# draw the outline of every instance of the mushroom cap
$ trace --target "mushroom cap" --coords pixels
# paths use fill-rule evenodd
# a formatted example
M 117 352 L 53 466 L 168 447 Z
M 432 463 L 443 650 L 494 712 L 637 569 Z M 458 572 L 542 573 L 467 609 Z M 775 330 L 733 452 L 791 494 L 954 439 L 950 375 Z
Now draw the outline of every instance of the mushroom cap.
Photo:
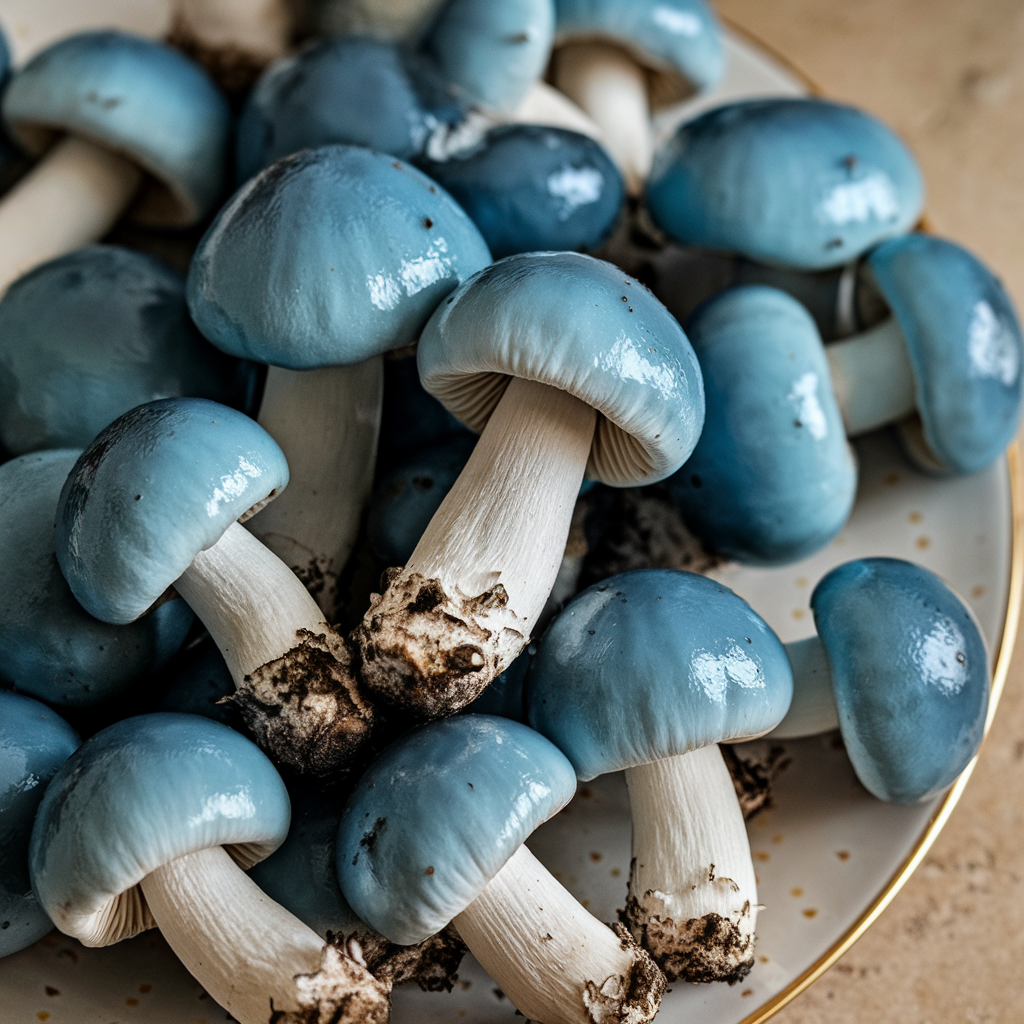
M 578 253 L 526 253 L 509 257 L 477 273 L 438 306 L 422 333 L 417 356 L 423 386 L 473 430 L 481 432 L 513 375 L 568 391 L 600 413 L 587 469 L 589 476 L 616 487 L 652 483 L 671 475 L 687 459 L 699 437 L 704 417 L 703 385 L 697 359 L 679 324 L 646 288 L 612 265 Z
M 749 285 L 724 292 L 701 307 L 685 324 L 700 363 L 705 385 L 706 417 L 703 431 L 691 458 L 667 484 L 689 527 L 714 551 L 744 563 L 771 565 L 793 561 L 819 550 L 837 534 L 849 516 L 856 494 L 857 469 L 833 391 L 827 357 L 813 319 L 799 302 L 775 288 Z
M 212 210 L 221 197 L 231 125 L 229 105 L 203 70 L 180 53 L 163 44 L 113 31 L 91 31 L 67 37 L 35 55 L 13 78 L 2 100 L 3 118 L 18 141 L 36 154 L 45 150 L 56 133 L 68 132 L 88 139 L 134 160 L 154 179 L 133 210 L 137 219 L 154 224 L 181 226 L 196 223 Z
M 263 428 L 242 413 L 203 399 L 180 398 L 150 403 L 129 411 L 101 432 L 76 462 L 62 490 L 57 510 L 56 550 L 58 562 L 76 598 L 92 614 L 105 622 L 128 623 L 142 616 L 191 563 L 197 554 L 215 544 L 227 528 L 288 485 L 288 466 L 281 448 Z
M 897 559 L 871 558 L 849 562 L 831 571 L 818 584 L 810 599 L 816 625 L 827 654 L 843 740 L 859 779 L 878 799 L 905 804 L 924 800 L 950 785 L 975 755 L 983 735 L 989 696 L 990 674 L 983 637 L 969 609 L 936 575 L 917 565 Z
M 509 113 L 517 106 L 531 85 L 542 77 L 550 56 L 555 26 L 555 14 L 552 0 L 503 0 L 499 4 L 489 0 L 448 0 L 423 40 L 423 49 L 436 63 L 442 76 L 466 102 Z
M 249 95 L 239 121 L 236 140 L 236 177 L 239 184 L 279 159 L 306 148 L 335 143 L 360 145 L 407 161 L 421 153 L 432 131 L 442 124 L 456 124 L 465 116 L 462 108 L 443 93 L 443 84 L 409 53 L 392 44 L 362 37 L 337 37 L 310 44 L 295 54 L 278 60 L 265 71 Z
M 518 722 L 489 716 L 467 715 L 436 721 L 412 731 L 385 750 L 357 784 L 342 817 L 337 840 L 337 871 L 343 892 L 358 916 L 395 943 L 412 945 L 439 931 L 468 906 L 535 829 L 569 802 L 575 792 L 576 776 L 563 754 L 546 739 Z
M 880 121 L 858 109 L 818 99 L 776 98 L 741 101 L 720 106 L 681 126 L 656 155 L 646 191 L 650 213 L 660 227 L 682 244 L 732 251 L 756 260 L 810 270 L 828 268 L 849 262 L 884 240 L 906 232 L 919 220 L 923 206 L 923 180 L 913 156 L 895 133 Z
M 490 262 L 490 254 L 475 225 L 449 195 L 419 171 L 392 157 L 353 146 L 331 145 L 300 152 L 275 163 L 245 185 L 220 212 L 197 249 L 188 277 L 188 301 L 195 323 L 211 342 L 230 354 L 292 369 L 356 363 L 413 342 L 438 303 L 468 276 Z
M 478 697 L 463 709 L 462 713 L 473 714 L 494 715 L 528 725 L 525 704 L 525 690 L 527 675 L 536 649 L 530 644 L 505 670 L 492 680 Z
M 54 517 L 62 487 L 81 452 L 75 449 L 46 451 L 23 456 L 0 465 L 0 680 L 49 703 L 69 707 L 88 707 L 123 694 L 144 677 L 160 669 L 184 643 L 195 616 L 182 599 L 168 601 L 135 623 L 112 627 L 88 614 L 74 597 L 57 563 L 54 541 Z
M 106 946 L 154 926 L 139 882 L 154 870 L 185 854 L 221 845 L 243 869 L 268 856 L 286 839 L 290 816 L 289 796 L 274 766 L 253 742 L 226 726 L 200 716 L 158 713 L 122 720 L 94 735 L 58 771 L 41 802 L 31 837 L 29 861 L 33 887 L 41 904 L 62 932 Z
M 528 675 L 526 701 L 529 724 L 550 739 L 568 756 L 581 780 L 586 781 L 606 773 L 646 764 L 712 744 L 754 737 L 770 730 L 784 717 L 792 698 L 792 671 L 781 640 L 749 606 L 729 589 L 705 577 L 677 570 L 651 569 L 625 573 L 596 584 L 575 597 L 552 622 L 540 643 Z
M 52 776 L 81 743 L 78 734 L 53 711 L 35 700 L 5 691 L 0 691 L 0 923 L 0 959 L 32 944 L 52 929 L 53 923 L 40 906 L 32 892 L 28 866 L 29 840 L 38 805 Z
M 162 673 L 158 683 L 164 689 L 154 710 L 200 715 L 222 723 L 244 733 L 246 728 L 237 704 L 233 701 L 224 699 L 234 696 L 237 688 L 222 654 L 211 637 L 206 634 L 191 643 L 177 654 Z
M 640 63 L 653 71 L 680 75 L 691 85 L 701 89 L 715 85 L 724 75 L 725 61 L 721 28 L 710 6 L 702 0 L 555 0 L 556 18 L 556 46 L 572 40 L 607 40 L 622 46 Z M 677 88 L 665 99 L 681 97 Z
M 925 234 L 914 234 L 879 245 L 866 259 L 873 276 L 901 327 L 914 371 L 918 409 L 927 443 L 939 461 L 956 473 L 971 473 L 981 470 L 997 459 L 1018 429 L 1021 411 L 1024 342 L 1012 302 L 997 277 L 968 251 L 951 241 Z
M 225 356 L 199 335 L 187 312 L 184 277 L 152 256 L 115 246 L 89 246 L 43 264 L 17 280 L 0 300 L 0 440 L 13 455 L 44 448 L 84 447 L 117 416 L 138 405 L 161 398 L 188 395 L 238 405 L 245 401 L 256 367 Z
M 456 199 L 476 224 L 496 259 L 519 253 L 546 250 L 580 250 L 596 247 L 610 235 L 620 214 L 625 194 L 622 176 L 602 146 L 587 136 L 560 128 L 515 123 L 491 129 L 478 146 L 442 162 L 422 161 L 420 167 Z

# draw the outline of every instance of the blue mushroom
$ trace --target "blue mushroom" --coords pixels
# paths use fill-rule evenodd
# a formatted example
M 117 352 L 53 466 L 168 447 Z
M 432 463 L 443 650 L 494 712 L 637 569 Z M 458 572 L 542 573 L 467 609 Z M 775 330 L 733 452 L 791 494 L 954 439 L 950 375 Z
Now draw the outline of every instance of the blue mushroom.
M 75 596 L 92 615 L 111 623 L 133 622 L 161 599 L 172 585 L 204 622 L 224 656 L 238 689 L 235 700 L 250 730 L 275 757 L 302 772 L 329 774 L 348 758 L 366 737 L 372 715 L 348 671 L 348 650 L 293 572 L 239 524 L 287 484 L 288 468 L 280 449 L 266 431 L 241 413 L 202 399 L 170 399 L 141 406 L 123 415 L 100 434 L 75 463 L 61 493 L 57 513 L 56 557 Z
M 123 720 L 93 736 L 58 770 L 41 803 L 32 832 L 29 858 L 33 890 L 60 930 L 91 946 L 108 946 L 157 925 L 167 942 L 204 988 L 242 1024 L 265 1024 L 274 1011 L 309 1014 L 307 1018 L 385 1024 L 389 994 L 360 963 L 333 947 L 327 947 L 315 932 L 266 896 L 244 872 L 279 847 L 287 834 L 290 816 L 289 796 L 273 765 L 251 741 L 223 725 L 195 715 L 154 714 Z M 340 1015 L 348 1000 L 352 1016 Z
M 742 815 L 728 771 L 716 744 L 764 735 L 784 717 L 793 694 L 793 677 L 784 647 L 764 621 L 732 591 L 702 576 L 674 570 L 640 570 L 613 577 L 578 594 L 549 626 L 530 667 L 525 687 L 529 724 L 553 741 L 570 759 L 579 778 L 585 781 L 610 771 L 625 770 L 633 814 L 633 860 L 625 918 L 635 938 L 649 950 L 669 979 L 696 982 L 741 980 L 753 967 L 756 882 Z
M 741 101 L 720 106 L 681 126 L 656 155 L 646 191 L 647 204 L 655 223 L 680 243 L 739 253 L 759 261 L 808 270 L 824 269 L 848 263 L 882 241 L 909 231 L 921 216 L 924 192 L 921 173 L 908 149 L 888 127 L 861 110 L 818 99 L 775 98 Z
M 78 449 L 49 451 L 23 456 L 0 466 L 0 653 L 0 680 L 47 703 L 69 708 L 88 707 L 120 697 L 163 666 L 182 645 L 193 621 L 193 614 L 182 599 L 169 600 L 129 625 L 109 625 L 87 614 L 72 594 L 56 560 L 54 533 L 54 517 L 63 484 L 80 454 Z
M 236 704 L 230 700 L 236 689 L 234 680 L 223 656 L 210 636 L 205 634 L 181 650 L 161 674 L 160 681 L 164 687 L 155 707 L 156 711 L 173 712 L 201 715 L 244 732 L 244 724 Z
M 8 241 L 0 269 L 0 291 L 31 267 L 102 238 L 130 205 L 136 218 L 146 223 L 179 226 L 194 224 L 210 212 L 221 197 L 230 126 L 228 105 L 204 72 L 181 53 L 155 42 L 108 30 L 69 36 L 36 55 L 14 77 L 3 98 L 2 111 L 7 127 L 19 142 L 35 154 L 44 153 L 59 134 L 67 136 L 51 147 L 45 159 L 0 202 L 0 230 Z
M 0 837 L 0 950 L 0 958 L 28 947 L 52 929 L 53 923 L 32 892 L 28 865 L 29 841 L 38 806 L 52 777 L 80 743 L 77 733 L 52 710 L 32 699 L 0 690 Z
M 450 713 L 470 702 L 517 656 L 534 630 L 560 566 L 583 473 L 617 486 L 654 482 L 673 473 L 692 452 L 704 420 L 703 384 L 695 355 L 679 325 L 644 287 L 611 264 L 574 253 L 536 253 L 511 256 L 477 273 L 439 306 L 422 332 L 417 355 L 423 385 L 459 419 L 483 436 L 402 570 L 389 571 L 385 594 L 375 597 L 354 636 L 360 646 L 363 680 L 369 691 L 426 718 Z
M 201 337 L 189 317 L 185 301 L 185 281 L 179 274 L 152 257 L 126 249 L 107 245 L 86 247 L 37 267 L 14 283 L 0 301 L 0 440 L 13 455 L 45 448 L 84 447 L 115 418 L 135 406 L 160 398 L 188 395 L 240 406 L 253 389 L 256 366 L 224 356 Z
M 933 573 L 912 563 L 890 558 L 868 558 L 845 563 L 825 575 L 810 599 L 819 636 L 787 646 L 794 671 L 794 698 L 790 711 L 771 736 L 781 738 L 812 734 L 839 726 L 857 777 L 874 796 L 890 802 L 911 803 L 925 800 L 948 787 L 975 756 L 983 736 L 988 706 L 990 679 L 988 658 L 979 627 L 967 606 Z
M 548 250 L 577 251 L 596 248 L 610 235 L 620 214 L 625 194 L 621 176 L 602 146 L 587 136 L 560 128 L 531 125 L 508 125 L 491 129 L 479 144 L 444 161 L 422 160 L 420 166 L 458 201 L 476 224 L 496 259 L 518 253 Z
M 711 550 L 744 563 L 775 565 L 804 557 L 826 545 L 845 524 L 854 503 L 857 478 L 856 466 L 833 390 L 828 358 L 813 320 L 801 304 L 777 289 L 754 285 L 728 290 L 705 304 L 687 321 L 686 329 L 700 362 L 706 390 L 706 418 L 703 433 L 689 461 L 669 480 L 669 488 L 689 527 Z
M 660 972 L 620 925 L 615 933 L 589 915 L 522 845 L 532 832 L 571 800 L 577 782 L 571 765 L 555 746 L 524 725 L 490 716 L 466 715 L 424 725 L 393 744 L 376 760 L 354 789 L 342 817 L 337 840 L 337 871 L 344 895 L 358 915 L 395 943 L 416 943 L 452 921 L 471 951 L 524 1017 L 541 1022 L 648 1022 L 658 1009 L 665 982 Z

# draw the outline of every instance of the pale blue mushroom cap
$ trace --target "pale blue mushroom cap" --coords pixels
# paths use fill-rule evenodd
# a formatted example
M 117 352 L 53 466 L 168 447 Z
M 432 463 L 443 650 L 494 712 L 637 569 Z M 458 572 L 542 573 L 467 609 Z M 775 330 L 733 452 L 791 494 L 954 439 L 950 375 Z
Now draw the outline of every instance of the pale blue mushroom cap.
M 184 277 L 149 255 L 114 246 L 89 246 L 43 264 L 15 281 L 0 301 L 0 441 L 15 455 L 44 448 L 85 447 L 103 428 L 125 411 L 152 400 L 184 395 L 202 397 L 232 405 L 242 405 L 252 387 L 256 367 L 227 357 L 204 340 L 192 323 L 186 306 Z
M 704 421 L 704 392 L 698 361 L 679 324 L 647 289 L 613 265 L 577 253 L 530 253 L 509 257 L 482 270 L 441 303 L 422 332 L 417 354 L 422 384 L 461 421 L 480 433 L 513 375 L 565 390 L 597 410 L 599 416 L 586 474 L 615 487 L 657 482 L 677 470 L 694 449 Z
M 354 146 L 331 145 L 304 151 L 278 161 L 253 179 L 222 209 L 200 244 L 188 274 L 188 303 L 202 334 L 228 354 L 293 369 L 352 364 L 412 343 L 439 302 L 465 279 L 490 262 L 490 254 L 476 227 L 451 197 L 425 175 L 395 158 Z
M 343 815 L 337 839 L 337 872 L 345 897 L 360 917 L 392 941 L 408 946 L 436 933 L 467 908 L 535 829 L 569 802 L 576 789 L 576 776 L 564 755 L 545 738 L 520 723 L 490 716 L 465 715 L 434 722 L 414 730 L 385 750 L 357 784 Z
M 541 78 L 550 56 L 555 24 L 553 0 L 449 0 L 430 29 L 423 43 L 423 49 L 436 63 L 441 74 L 466 102 L 502 111 L 513 111 L 532 84 Z
M 1012 301 L 996 276 L 968 251 L 950 241 L 926 234 L 914 234 L 879 245 L 866 259 L 874 277 L 901 328 L 914 370 L 918 408 L 928 445 L 939 461 L 955 473 L 973 473 L 996 461 L 1016 433 L 1021 416 L 1023 347 L 1020 325 Z
M 578 251 L 597 247 L 610 235 L 620 215 L 625 193 L 622 176 L 604 149 L 591 138 L 572 131 L 548 126 L 516 124 L 491 129 L 478 146 L 443 161 L 422 160 L 419 166 L 454 197 L 478 226 L 495 259 L 518 253 L 546 250 Z
M 54 521 L 61 489 L 81 452 L 74 449 L 40 452 L 16 458 L 0 466 L 0 680 L 22 692 L 62 707 L 89 707 L 125 693 L 162 667 L 182 645 L 195 617 L 182 599 L 169 600 L 135 623 L 112 626 L 89 615 L 76 600 L 62 574 L 56 558 Z
M 922 213 L 924 192 L 922 176 L 909 150 L 888 126 L 860 110 L 819 99 L 777 98 L 739 101 L 718 107 L 681 126 L 656 155 L 647 188 L 647 204 L 656 223 L 681 244 L 731 251 L 765 262 L 809 270 L 824 269 L 852 261 L 880 242 L 911 230 Z
M 527 678 L 528 723 L 551 740 L 569 757 L 580 779 L 586 781 L 606 773 L 657 761 L 708 745 L 754 737 L 769 731 L 783 718 L 792 698 L 792 671 L 782 643 L 762 619 L 731 590 L 703 576 L 675 570 L 657 569 L 623 573 L 577 594 L 552 623 L 540 643 Z
M 117 941 L 145 929 L 144 914 L 145 898 L 137 884 L 152 871 L 186 854 L 222 845 L 244 869 L 266 857 L 285 840 L 290 822 L 290 802 L 285 786 L 269 759 L 250 740 L 224 725 L 199 716 L 158 713 L 123 720 L 94 735 L 60 768 L 43 797 L 32 833 L 29 858 L 32 883 L 39 902 L 65 933 L 75 935 L 92 930 L 109 914 L 107 941 Z M 118 921 L 117 908 L 125 908 L 123 923 Z
M 975 755 L 982 739 L 989 700 L 990 673 L 984 642 L 977 624 L 965 604 L 934 574 L 907 561 L 872 557 L 847 563 L 827 573 L 812 593 L 811 605 L 819 635 L 826 649 L 843 740 L 860 781 L 877 798 L 904 804 L 926 799 L 949 786 Z
M 150 403 L 129 411 L 105 429 L 82 454 L 64 484 L 57 511 L 56 549 L 59 564 L 75 596 L 90 613 L 106 622 L 127 623 L 139 618 L 188 567 L 198 553 L 214 545 L 228 527 L 288 484 L 288 466 L 280 447 L 263 428 L 243 414 L 208 400 L 182 398 Z
M 7 956 L 29 946 L 52 929 L 53 923 L 37 902 L 31 888 L 28 860 L 30 836 L 37 809 L 47 785 L 57 770 L 80 744 L 78 734 L 52 710 L 32 699 L 0 690 L 0 957 Z
M 18 141 L 36 153 L 43 151 L 57 132 L 79 135 L 134 160 L 154 179 L 147 194 L 142 195 L 135 211 L 138 218 L 151 223 L 186 225 L 200 221 L 219 201 L 224 184 L 231 118 L 227 102 L 203 70 L 178 51 L 157 42 L 112 31 L 92 31 L 70 36 L 41 51 L 16 73 L 3 97 L 3 118 Z
M 687 322 L 686 329 L 701 366 L 705 384 L 706 414 L 704 429 L 691 458 L 667 484 L 688 525 L 713 551 L 744 563 L 772 565 L 803 558 L 827 544 L 845 524 L 855 499 L 857 472 L 833 390 L 825 351 L 811 316 L 799 302 L 779 290 L 763 286 L 747 286 L 726 291 L 700 308 Z

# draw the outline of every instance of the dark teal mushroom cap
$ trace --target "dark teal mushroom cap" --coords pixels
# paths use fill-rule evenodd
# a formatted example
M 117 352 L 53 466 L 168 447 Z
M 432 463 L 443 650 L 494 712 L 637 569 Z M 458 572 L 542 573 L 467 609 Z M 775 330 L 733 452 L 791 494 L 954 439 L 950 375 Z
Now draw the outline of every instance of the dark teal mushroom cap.
M 66 934 L 87 934 L 106 924 L 109 942 L 127 938 L 150 925 L 139 883 L 150 872 L 185 854 L 221 845 L 245 869 L 267 856 L 283 843 L 289 827 L 290 801 L 284 785 L 269 759 L 250 740 L 224 725 L 199 716 L 158 713 L 123 720 L 92 736 L 58 771 L 41 802 L 31 837 L 29 862 L 33 887 L 41 905 Z
M 275 163 L 245 185 L 220 212 L 199 246 L 188 275 L 188 301 L 192 315 L 203 334 L 222 350 L 236 356 L 293 369 L 355 363 L 413 342 L 437 304 L 463 280 L 490 262 L 490 254 L 476 227 L 450 196 L 419 171 L 394 158 L 354 146 L 331 145 L 300 152 Z
M 718 83 L 724 73 L 725 61 L 721 29 L 710 6 L 702 0 L 555 0 L 556 16 L 556 45 L 572 40 L 607 40 L 624 47 L 643 65 L 659 70 L 680 73 L 693 87 L 706 88 Z
M 86 247 L 38 266 L 15 282 L 0 300 L 0 440 L 14 455 L 45 448 L 84 447 L 115 418 L 135 406 L 158 399 L 186 395 L 238 405 L 245 401 L 256 368 L 223 355 L 201 337 L 188 315 L 184 277 L 151 256 L 112 245 Z
M 872 557 L 847 563 L 829 572 L 816 587 L 810 600 L 818 632 L 827 652 L 839 720 L 847 752 L 862 783 L 876 797 L 901 804 L 925 800 L 950 785 L 975 755 L 983 736 L 989 697 L 990 675 L 986 649 L 978 626 L 966 605 L 933 573 L 907 561 Z
M 424 387 L 473 430 L 482 431 L 512 375 L 564 390 L 596 409 L 599 414 L 587 474 L 603 482 L 622 487 L 655 482 L 676 471 L 694 449 L 704 421 L 704 391 L 698 361 L 680 325 L 645 287 L 613 265 L 577 253 L 530 253 L 509 257 L 479 272 L 440 304 L 423 331 L 416 355 Z
M 480 144 L 445 161 L 422 161 L 420 166 L 458 201 L 476 224 L 496 259 L 517 253 L 550 250 L 578 251 L 597 247 L 610 235 L 619 217 L 625 192 L 622 176 L 602 146 L 589 137 L 565 129 L 535 125 L 504 125 L 489 131 Z
M 203 70 L 178 51 L 157 42 L 112 31 L 92 31 L 65 38 L 34 56 L 13 78 L 2 99 L 3 116 L 11 133 L 32 152 L 43 152 L 57 133 L 69 132 L 98 143 L 137 162 L 154 180 L 135 208 L 137 218 L 151 223 L 186 225 L 200 221 L 221 199 L 232 118 L 226 101 Z
M 472 903 L 498 871 L 540 824 L 559 811 L 573 797 L 577 781 L 571 765 L 554 745 L 524 725 L 492 716 L 464 715 L 430 723 L 411 732 L 385 750 L 358 783 L 343 814 L 337 840 L 337 872 L 345 897 L 361 919 L 398 944 L 415 944 L 440 930 Z
M 925 234 L 914 234 L 882 244 L 866 260 L 904 335 L 914 372 L 918 407 L 928 445 L 940 462 L 956 473 L 973 473 L 991 464 L 1013 438 L 1020 422 L 1024 352 L 1020 326 L 1012 301 L 996 276 L 968 251 L 951 241 Z
M 245 733 L 245 725 L 237 704 L 227 699 L 235 694 L 237 687 L 222 654 L 208 634 L 184 647 L 169 663 L 156 682 L 163 690 L 154 710 L 202 715 Z
M 80 744 L 78 734 L 52 710 L 32 699 L 0 690 L 0 957 L 7 956 L 29 946 L 52 929 L 53 923 L 37 902 L 31 887 L 28 862 L 30 836 L 37 809 L 47 785 L 57 770 Z
M 656 155 L 647 188 L 648 207 L 657 225 L 682 244 L 731 251 L 761 261 L 810 270 L 827 268 L 849 262 L 884 240 L 909 231 L 921 216 L 924 192 L 922 176 L 909 150 L 888 126 L 858 109 L 818 99 L 777 98 L 741 101 L 720 106 L 681 126 Z
M 182 645 L 195 617 L 181 598 L 165 602 L 137 622 L 117 626 L 109 625 L 88 614 L 74 597 L 57 563 L 54 540 L 54 520 L 61 490 L 81 451 L 75 449 L 40 452 L 17 458 L 0 466 L 0 680 L 20 691 L 62 707 L 88 707 L 127 692 L 131 687 L 162 667 Z
M 541 78 L 550 56 L 555 20 L 552 0 L 451 0 L 447 1 L 424 41 L 423 48 L 436 62 L 442 76 L 466 102 L 503 111 L 513 110 L 533 83 Z
M 697 354 L 705 383 L 706 415 L 704 429 L 691 457 L 667 484 L 689 527 L 714 551 L 744 563 L 775 565 L 807 556 L 827 544 L 845 524 L 855 499 L 857 473 L 833 390 L 825 351 L 812 317 L 799 302 L 774 287 L 748 286 L 726 291 L 701 307 L 686 323 L 686 331 Z
M 214 545 L 228 527 L 288 485 L 288 466 L 280 447 L 262 427 L 241 413 L 208 400 L 181 398 L 153 402 L 129 411 L 101 432 L 76 462 L 63 488 L 57 510 L 56 550 L 58 562 L 76 598 L 90 613 L 107 622 L 128 623 L 142 616 L 202 551 Z
M 783 644 L 765 622 L 733 591 L 705 577 L 674 569 L 638 570 L 609 578 L 577 595 L 552 622 L 540 643 L 528 675 L 526 703 L 529 723 L 567 754 L 580 780 L 652 762 L 712 744 L 754 737 L 771 730 L 784 716 L 792 699 L 793 675 Z

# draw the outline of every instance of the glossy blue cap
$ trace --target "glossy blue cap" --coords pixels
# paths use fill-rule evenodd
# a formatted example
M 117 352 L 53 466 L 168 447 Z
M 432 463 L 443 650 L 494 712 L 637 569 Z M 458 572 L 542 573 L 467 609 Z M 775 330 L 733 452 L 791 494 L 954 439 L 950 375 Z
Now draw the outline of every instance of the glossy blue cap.
M 952 471 L 964 474 L 979 471 L 997 459 L 1016 434 L 1021 414 L 1024 349 L 1020 326 L 1012 301 L 996 276 L 967 250 L 950 241 L 926 234 L 914 234 L 885 243 L 872 252 L 867 260 L 875 280 L 901 327 L 914 370 L 918 407 L 928 445 L 938 460 Z
M 153 41 L 112 31 L 93 31 L 64 38 L 36 55 L 14 76 L 2 102 L 4 120 L 17 139 L 36 153 L 46 148 L 54 132 L 68 132 L 85 137 L 133 159 L 155 179 L 135 208 L 136 217 L 150 223 L 185 225 L 195 223 L 213 209 L 221 197 L 231 126 L 229 105 L 203 70 L 178 51 Z
M 699 365 L 685 334 L 665 308 L 645 287 L 613 265 L 576 253 L 531 253 L 509 257 L 477 273 L 439 306 L 422 332 L 417 357 L 423 386 L 472 429 L 481 432 L 504 391 L 500 378 L 515 376 L 544 383 L 571 393 L 600 412 L 586 475 L 618 487 L 655 482 L 673 473 L 691 453 L 704 423 L 704 394 Z
M 775 288 L 747 286 L 730 290 L 704 304 L 687 322 L 686 330 L 700 362 L 705 385 L 706 415 L 704 429 L 691 458 L 667 484 L 687 523 L 707 546 L 724 556 L 748 564 L 775 565 L 805 557 L 827 544 L 845 524 L 855 499 L 857 473 L 831 383 L 829 365 L 814 320 L 799 302 Z
M 466 715 L 433 722 L 408 734 L 385 751 L 357 784 L 343 815 L 337 839 L 337 872 L 344 894 L 357 915 L 396 944 L 418 943 L 441 929 L 468 906 L 535 829 L 569 802 L 575 792 L 576 778 L 571 765 L 554 745 L 524 725 L 494 716 Z
M 877 798 L 902 804 L 926 799 L 949 786 L 972 759 L 982 740 L 988 704 L 990 675 L 984 640 L 968 608 L 936 575 L 921 567 L 897 559 L 871 558 L 845 563 L 822 578 L 812 595 L 811 604 L 819 634 L 827 653 L 841 728 L 847 752 L 862 783 Z
M 564 608 L 543 636 L 527 677 L 527 701 L 529 724 L 553 741 L 569 758 L 581 780 L 678 755 L 703 746 L 757 736 L 773 728 L 784 716 L 792 698 L 792 672 L 782 643 L 762 619 L 732 591 L 703 576 L 675 570 L 657 569 L 622 573 L 585 590 Z
M 213 545 L 229 526 L 288 483 L 288 467 L 281 449 L 263 428 L 241 413 L 206 400 L 185 398 L 150 403 L 126 413 L 101 433 L 78 459 L 62 490 L 57 510 L 56 550 L 58 562 L 76 598 L 92 614 L 106 622 L 127 623 L 139 618 L 189 566 L 197 554 Z
M 198 248 L 188 277 L 188 302 L 193 317 L 205 337 L 229 354 L 292 369 L 356 363 L 413 342 L 438 303 L 463 280 L 490 262 L 490 254 L 476 227 L 452 198 L 421 172 L 389 156 L 353 146 L 325 146 L 288 157 L 272 165 L 242 188 L 217 216 Z
M 888 126 L 860 110 L 819 99 L 776 98 L 740 101 L 720 106 L 681 126 L 656 154 L 647 189 L 648 209 L 658 225 L 681 244 L 732 251 L 756 260 L 810 270 L 823 269 L 851 261 L 882 241 L 909 231 L 922 214 L 924 191 L 922 176 L 909 150 Z

